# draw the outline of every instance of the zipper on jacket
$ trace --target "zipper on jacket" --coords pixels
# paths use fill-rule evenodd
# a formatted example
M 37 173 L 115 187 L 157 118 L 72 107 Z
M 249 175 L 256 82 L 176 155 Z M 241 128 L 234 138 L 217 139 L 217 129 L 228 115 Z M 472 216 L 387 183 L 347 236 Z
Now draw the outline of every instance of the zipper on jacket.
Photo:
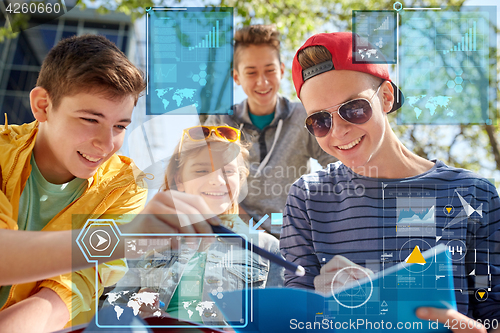
M 7 176 L 3 181 L 2 188 L 4 188 L 6 191 L 6 186 L 7 182 L 10 178 L 14 170 L 20 155 L 27 146 L 31 144 L 31 142 L 27 141 L 26 141 L 16 154 L 15 159 L 14 157 L 14 162 Z

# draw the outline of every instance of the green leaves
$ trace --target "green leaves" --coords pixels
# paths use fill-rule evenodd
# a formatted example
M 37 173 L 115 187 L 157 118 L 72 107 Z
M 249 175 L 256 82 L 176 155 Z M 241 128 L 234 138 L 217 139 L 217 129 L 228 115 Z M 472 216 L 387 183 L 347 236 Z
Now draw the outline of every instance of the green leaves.
M 236 0 L 201 0 L 205 6 L 226 6 L 235 8 L 235 16 L 236 28 L 251 24 L 275 24 L 282 35 L 282 58 L 288 68 L 287 77 L 291 84 L 290 71 L 291 58 L 300 45 L 311 35 L 315 33 L 331 31 L 348 31 L 352 29 L 352 10 L 392 10 L 395 0 Z M 500 154 L 498 126 L 403 126 L 397 125 L 392 116 L 393 128 L 404 144 L 419 155 L 429 159 L 438 158 L 451 165 L 479 171 L 484 176 L 491 177 L 500 170 Z M 134 20 L 144 15 L 146 6 L 178 6 L 184 3 L 180 0 L 101 0 L 97 1 L 89 0 L 85 3 L 79 2 L 79 8 L 99 4 L 98 12 L 103 13 L 114 11 L 125 13 Z M 420 7 L 461 7 L 466 0 L 407 0 L 401 2 L 405 8 Z M 13 38 L 17 35 L 3 26 L 0 30 L 0 42 L 7 38 Z M 13 24 L 26 27 L 28 16 L 20 16 Z M 498 96 L 499 90 L 498 85 L 494 89 Z M 490 110 L 496 110 L 495 105 L 490 105 Z M 491 82 L 489 87 L 494 87 L 496 82 Z M 404 15 L 404 9 L 399 13 Z M 492 50 L 490 54 L 495 54 Z

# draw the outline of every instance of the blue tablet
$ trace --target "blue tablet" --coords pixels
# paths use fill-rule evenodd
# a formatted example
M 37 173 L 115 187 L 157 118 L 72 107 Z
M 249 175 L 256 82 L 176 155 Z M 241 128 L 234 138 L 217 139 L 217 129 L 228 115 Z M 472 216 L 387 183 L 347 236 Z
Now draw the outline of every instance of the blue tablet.
M 416 248 L 405 261 L 367 278 L 355 281 L 335 290 L 325 297 L 312 291 L 287 288 L 272 288 L 224 292 L 222 298 L 213 296 L 213 299 L 228 321 L 236 332 L 305 332 L 346 331 L 359 332 L 392 331 L 398 330 L 416 332 L 450 332 L 443 325 L 418 319 L 414 313 L 418 307 L 426 306 L 456 309 L 455 293 L 453 287 L 453 277 L 451 261 L 446 245 L 440 245 L 422 253 Z

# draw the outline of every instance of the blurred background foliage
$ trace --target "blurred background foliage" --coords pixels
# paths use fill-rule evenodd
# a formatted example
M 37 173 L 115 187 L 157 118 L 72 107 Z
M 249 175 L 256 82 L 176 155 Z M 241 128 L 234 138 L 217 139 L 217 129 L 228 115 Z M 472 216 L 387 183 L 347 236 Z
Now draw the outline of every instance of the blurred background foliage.
M 244 0 L 199 0 L 195 3 L 178 0 L 107 0 L 78 2 L 77 8 L 96 7 L 98 12 L 104 14 L 110 11 L 122 12 L 136 19 L 145 15 L 145 8 L 151 6 L 223 6 L 234 7 L 236 28 L 251 24 L 275 24 L 282 35 L 282 58 L 288 70 L 286 77 L 289 83 L 283 85 L 283 94 L 292 98 L 296 96 L 291 84 L 290 64 L 296 49 L 312 34 L 321 32 L 348 31 L 352 29 L 352 10 L 385 10 L 393 8 L 394 0 Z M 418 155 L 428 159 L 440 159 L 449 165 L 473 170 L 488 178 L 500 180 L 500 153 L 498 124 L 488 125 L 398 125 L 395 117 L 390 115 L 393 128 L 404 144 Z M 460 7 L 464 5 L 465 0 L 412 0 L 403 2 L 404 7 Z M 490 83 L 490 87 L 494 87 L 498 97 L 499 56 L 494 48 L 489 53 L 495 55 L 495 59 L 490 59 L 491 71 L 497 74 Z M 2 27 L 0 31 L 0 41 L 15 36 L 8 27 Z M 20 16 L 15 24 L 23 27 L 26 23 L 28 16 Z M 490 111 L 498 116 L 498 107 L 490 102 Z M 497 27 L 492 28 L 498 36 Z

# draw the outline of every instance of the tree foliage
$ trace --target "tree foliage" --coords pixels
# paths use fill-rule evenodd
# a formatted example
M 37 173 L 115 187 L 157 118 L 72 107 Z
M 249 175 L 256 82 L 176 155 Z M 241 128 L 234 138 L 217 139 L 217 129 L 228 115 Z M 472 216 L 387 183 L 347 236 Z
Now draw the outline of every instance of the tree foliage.
M 352 25 L 351 18 L 352 10 L 385 10 L 393 8 L 394 0 L 263 0 L 199 0 L 204 6 L 225 6 L 234 7 L 238 27 L 251 24 L 275 24 L 282 35 L 283 48 L 288 57 L 284 59 L 290 64 L 290 57 L 306 38 L 314 33 L 329 31 L 342 31 L 351 30 Z M 421 125 L 402 126 L 396 124 L 396 119 L 392 117 L 393 127 L 403 143 L 420 156 L 430 159 L 437 158 L 450 165 L 474 170 L 489 178 L 500 175 L 500 153 L 498 125 L 457 125 L 453 126 Z M 89 7 L 98 4 L 98 12 L 105 13 L 110 10 L 125 13 L 135 19 L 144 15 L 146 6 L 178 6 L 186 4 L 180 0 L 101 0 L 97 2 L 88 2 Z M 411 0 L 402 2 L 405 7 L 461 7 L 466 0 Z M 16 36 L 6 28 L 0 28 L 0 40 L 5 37 L 9 38 Z M 498 77 L 493 77 L 489 87 L 497 86 L 493 94 L 498 94 Z M 15 24 L 24 25 L 28 17 L 22 17 Z M 496 105 L 490 104 L 490 109 L 497 113 Z M 492 48 L 489 54 L 498 54 Z M 498 68 L 494 68 L 493 72 L 498 73 Z M 79 5 L 85 7 L 85 2 Z M 496 66 L 497 62 L 490 64 Z

